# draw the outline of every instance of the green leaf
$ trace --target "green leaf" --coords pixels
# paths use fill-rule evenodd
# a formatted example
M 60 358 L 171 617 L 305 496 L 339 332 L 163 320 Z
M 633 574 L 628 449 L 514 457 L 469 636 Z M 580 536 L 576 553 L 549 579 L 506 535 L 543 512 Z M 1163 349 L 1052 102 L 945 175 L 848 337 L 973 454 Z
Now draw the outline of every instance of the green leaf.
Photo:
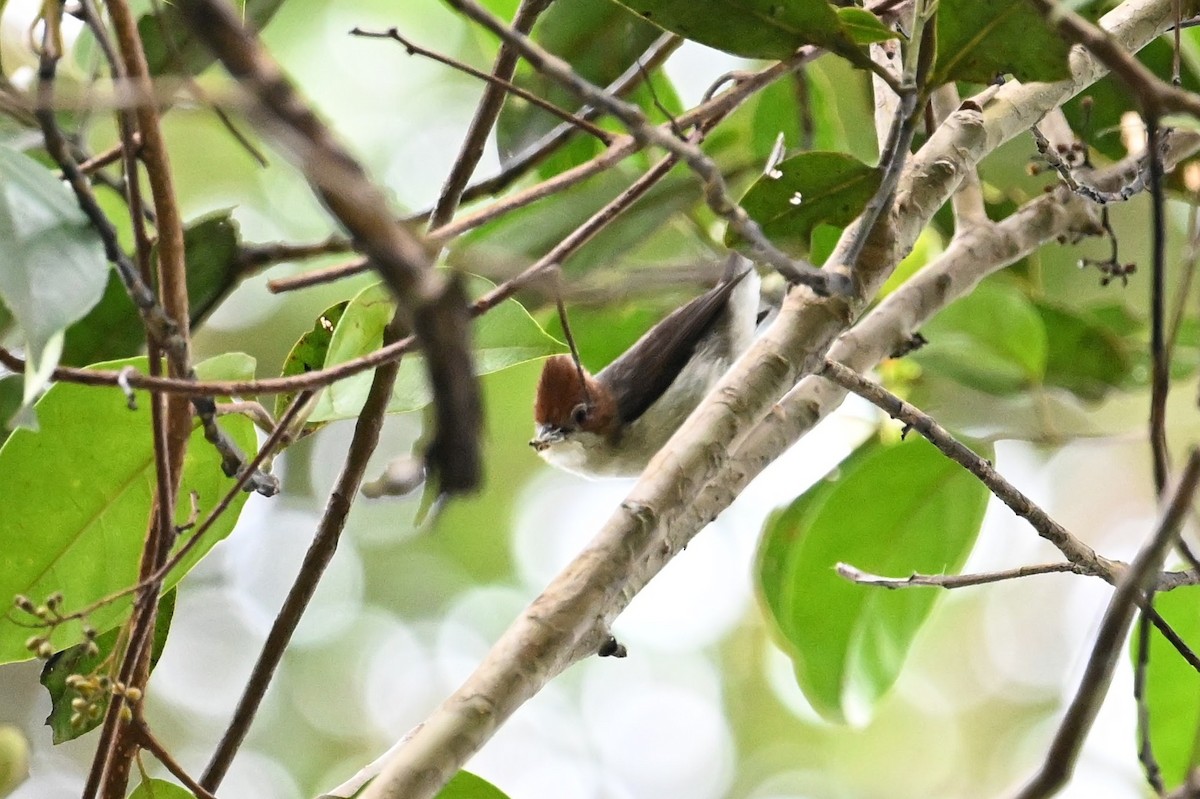
M 620 6 L 607 0 L 556 0 L 539 18 L 532 32 L 533 38 L 549 51 L 569 62 L 577 73 L 596 85 L 607 85 L 621 75 L 661 34 L 657 28 L 639 19 Z M 502 165 L 560 123 L 560 119 L 516 96 L 509 96 L 497 123 L 496 136 Z M 517 84 L 563 109 L 573 111 L 581 105 L 578 98 L 557 83 L 522 63 L 513 79 Z M 655 87 L 666 86 L 666 78 L 656 74 Z M 589 152 L 596 146 L 581 139 L 578 144 Z
M 127 799 L 195 799 L 192 793 L 178 785 L 164 780 L 156 779 L 142 781 Z
M 970 474 L 919 438 L 892 446 L 873 441 L 862 446 L 832 474 L 768 520 L 761 543 L 756 568 L 760 600 L 784 650 L 791 656 L 798 683 L 814 709 L 826 719 L 862 721 L 896 679 L 916 634 L 932 610 L 938 591 L 917 588 L 892 591 L 853 583 L 835 574 L 834 566 L 840 561 L 874 574 L 903 577 L 911 573 L 955 573 L 960 569 L 975 541 L 988 500 L 987 490 Z
M 852 38 L 858 44 L 868 44 L 882 42 L 887 40 L 899 38 L 899 34 L 887 27 L 878 17 L 865 9 L 853 6 L 838 8 L 837 12 L 841 26 Z
M 0 449 L 0 547 L 0 599 L 11 608 L 12 597 L 23 593 L 37 603 L 55 591 L 63 593 L 68 610 L 82 607 L 134 585 L 155 483 L 149 394 L 137 391 L 138 411 L 129 411 L 121 391 L 63 383 L 55 384 L 36 405 L 43 431 L 15 431 Z M 191 436 L 182 476 L 177 522 L 183 524 L 191 514 L 186 496 L 196 491 L 202 513 L 215 505 L 234 483 L 222 473 L 218 454 L 197 428 Z M 164 581 L 169 589 L 232 529 L 247 495 L 241 492 L 196 547 Z M 18 612 L 10 609 L 0 620 L 0 663 L 30 658 L 23 644 L 31 633 Z M 247 356 L 236 354 L 196 365 L 203 378 L 240 377 L 252 361 Z M 101 633 L 124 621 L 131 605 L 128 596 L 91 613 L 88 622 Z M 242 451 L 254 452 L 257 440 L 250 420 L 230 415 L 219 422 Z M 55 630 L 50 643 L 59 650 L 82 640 L 79 622 L 68 622 Z M 98 364 L 98 368 L 119 369 L 127 365 L 146 370 L 145 357 Z
M 549 336 L 515 300 L 509 299 L 474 322 L 474 348 L 476 373 L 483 375 L 563 351 L 565 346 Z M 395 305 L 388 290 L 381 282 L 362 290 L 351 300 L 334 329 L 327 351 L 324 365 L 328 367 L 366 355 L 381 346 L 385 327 L 394 313 Z M 324 391 L 310 417 L 312 423 L 355 417 L 360 412 L 371 383 L 371 371 L 335 383 Z M 420 354 L 410 354 L 402 360 L 395 389 L 388 410 L 391 414 L 418 410 L 431 400 L 423 362 Z M 471 296 L 478 297 L 494 286 L 483 278 L 469 276 L 468 287 Z
M 796 254 L 809 252 L 813 230 L 821 224 L 844 226 L 859 215 L 879 187 L 883 172 L 878 168 L 869 166 L 846 154 L 833 152 L 808 152 L 782 161 L 771 174 L 762 177 L 753 184 L 742 199 L 741 204 L 750 216 L 761 225 L 765 234 L 778 246 Z M 742 240 L 732 230 L 726 233 L 726 244 L 733 246 Z
M 188 223 L 184 231 L 186 270 L 191 326 L 197 327 L 236 285 L 240 278 L 237 258 L 240 242 L 237 225 L 230 210 L 222 210 Z M 70 365 L 81 365 L 137 354 L 145 345 L 145 332 L 136 308 L 115 272 L 110 270 L 103 297 L 90 313 L 67 331 L 62 361 Z
M 1064 308 L 1040 301 L 1036 306 L 1046 330 L 1048 346 L 1045 380 L 1046 384 L 1065 388 L 1085 400 L 1100 401 L 1112 390 L 1121 387 L 1129 377 L 1135 361 L 1126 342 L 1108 328 Z
M 23 735 L 16 727 L 0 724 L 0 797 L 6 797 L 27 778 L 29 770 L 29 746 Z
M 619 0 L 622 4 L 656 25 L 695 41 L 737 55 L 753 58 L 786 58 L 802 45 L 811 44 L 821 45 L 861 64 L 867 59 L 855 43 L 854 32 L 865 32 L 868 25 L 861 16 L 870 12 L 841 17 L 834 6 L 824 0 L 724 0 L 714 3 L 697 3 L 692 0 Z
M 467 771 L 459 771 L 443 788 L 436 796 L 436 799 L 508 799 L 506 794 L 487 781 Z
M 1050 82 L 1065 79 L 1071 75 L 1067 58 L 1072 45 L 1056 33 L 1028 0 L 940 0 L 937 17 L 937 53 L 930 83 L 937 84 L 958 80 L 989 84 L 999 76 L 1011 73 L 1021 82 L 1041 81 Z
M 983 282 L 970 294 L 944 309 L 921 330 L 930 342 L 911 356 L 925 368 L 939 372 L 970 387 L 993 394 L 1006 394 L 1041 383 L 1046 373 L 1049 347 L 1046 328 L 1038 311 L 1018 289 L 1002 282 L 992 280 Z
M 1154 630 L 1150 640 L 1146 700 L 1148 708 L 1150 741 L 1168 791 L 1180 787 L 1193 767 L 1200 763 L 1200 676 L 1162 635 Z M 1154 605 L 1156 610 L 1184 641 L 1194 644 L 1200 637 L 1199 591 L 1192 586 L 1156 595 Z M 1136 666 L 1136 634 L 1129 639 L 1130 658 Z
M 58 362 L 64 329 L 83 316 L 100 300 L 108 271 L 102 243 L 69 191 L 53 173 L 24 154 L 0 145 L 0 243 L 0 298 L 16 319 L 27 339 L 29 362 L 24 401 L 29 402 L 46 383 L 50 371 Z
M 299 375 L 322 368 L 326 362 L 330 345 L 333 339 L 333 334 L 350 302 L 345 300 L 328 308 L 319 316 L 312 329 L 301 336 L 294 345 L 285 359 L 281 376 L 286 377 Z M 283 415 L 296 396 L 295 391 L 277 395 L 275 403 L 274 413 L 277 420 Z M 310 425 L 306 428 L 315 429 L 320 425 Z
M 108 705 L 108 696 L 97 700 L 98 713 L 86 715 L 83 724 L 73 725 L 70 720 L 75 712 L 71 702 L 81 694 L 67 686 L 66 681 L 71 674 L 87 676 L 99 671 L 116 651 L 121 630 L 115 628 L 95 638 L 96 653 L 89 655 L 87 644 L 81 643 L 56 653 L 45 663 L 39 680 L 50 696 L 52 708 L 45 722 L 52 729 L 52 740 L 55 745 L 80 737 L 101 724 Z M 151 652 L 151 669 L 156 665 L 166 642 L 175 606 L 176 591 L 172 590 L 161 597 L 159 601 Z

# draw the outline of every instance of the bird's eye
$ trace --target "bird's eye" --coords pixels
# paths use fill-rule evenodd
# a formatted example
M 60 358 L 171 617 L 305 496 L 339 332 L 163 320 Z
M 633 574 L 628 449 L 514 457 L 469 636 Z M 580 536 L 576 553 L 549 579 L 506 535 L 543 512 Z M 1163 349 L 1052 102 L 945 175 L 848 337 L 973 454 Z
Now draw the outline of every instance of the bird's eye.
M 574 425 L 580 426 L 587 420 L 589 413 L 589 406 L 585 403 L 580 403 L 573 408 L 571 412 L 571 420 Z

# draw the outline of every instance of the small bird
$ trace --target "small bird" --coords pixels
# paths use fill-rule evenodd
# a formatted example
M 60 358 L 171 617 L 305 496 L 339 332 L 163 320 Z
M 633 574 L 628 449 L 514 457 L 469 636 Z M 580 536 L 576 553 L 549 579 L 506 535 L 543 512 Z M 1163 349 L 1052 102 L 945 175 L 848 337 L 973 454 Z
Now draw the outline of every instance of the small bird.
M 529 444 L 550 464 L 590 478 L 639 475 L 653 456 L 669 439 L 752 340 L 758 317 L 760 280 L 748 260 L 732 255 L 722 282 L 667 316 L 594 377 L 577 366 L 571 355 L 556 355 L 546 360 L 538 385 L 534 409 L 535 435 Z

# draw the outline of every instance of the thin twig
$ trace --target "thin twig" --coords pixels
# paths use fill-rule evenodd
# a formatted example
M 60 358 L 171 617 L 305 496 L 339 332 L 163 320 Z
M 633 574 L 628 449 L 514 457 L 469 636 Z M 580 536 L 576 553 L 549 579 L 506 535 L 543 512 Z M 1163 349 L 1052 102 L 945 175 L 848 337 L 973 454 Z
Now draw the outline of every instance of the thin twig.
M 1136 647 L 1136 660 L 1134 672 L 1134 688 L 1133 693 L 1137 709 L 1138 758 L 1143 767 L 1147 782 L 1158 796 L 1162 796 L 1165 790 L 1159 765 L 1152 746 L 1148 698 L 1146 691 L 1150 652 L 1150 639 L 1151 621 L 1149 615 L 1142 613 L 1138 617 Z M 1153 603 L 1152 586 L 1146 597 L 1146 603 Z
M 1200 117 L 1200 96 L 1164 82 L 1119 43 L 1109 32 L 1085 19 L 1057 0 L 1030 0 L 1064 38 L 1085 48 L 1129 87 L 1147 115 L 1160 116 L 1166 112 L 1177 112 Z
M 507 86 L 491 83 L 485 90 L 469 125 L 459 152 L 452 165 L 431 215 L 428 227 L 434 229 L 441 227 L 452 219 L 461 201 L 463 192 L 482 156 L 486 142 L 498 118 L 505 99 Z M 514 30 L 528 34 L 544 10 L 550 6 L 550 0 L 521 0 L 515 12 L 512 24 Z M 517 52 L 506 42 L 501 41 L 493 66 L 492 77 L 517 89 L 511 82 L 519 59 Z M 596 127 L 588 120 L 577 119 L 542 99 L 528 100 L 537 96 L 527 92 L 522 97 L 563 120 L 587 130 L 607 145 L 611 144 L 612 136 Z M 406 45 L 410 53 L 415 52 L 410 45 Z
M 561 120 L 588 133 L 606 145 L 612 144 L 613 134 L 578 116 L 513 83 L 510 79 L 497 74 L 484 72 L 462 62 L 418 45 L 401 35 L 396 27 L 380 32 L 364 30 L 356 27 L 350 31 L 350 35 L 365 38 L 381 38 L 393 40 L 401 44 L 410 55 L 420 55 L 453 68 L 488 83 L 490 88 L 498 89 L 495 95 L 502 100 L 506 92 L 522 99 L 546 111 Z M 430 223 L 435 226 L 448 220 L 452 213 L 439 221 L 436 209 Z M 456 190 L 459 197 L 470 175 L 468 171 L 461 179 L 463 184 Z M 484 140 L 489 133 L 495 118 L 484 130 Z M 496 102 L 495 110 L 497 115 L 502 103 Z M 484 148 L 480 145 L 476 148 L 481 155 Z M 535 0 L 544 6 L 545 0 Z M 516 61 L 515 56 L 511 61 L 514 68 Z M 506 71 L 511 76 L 513 68 Z M 472 136 L 468 131 L 468 143 Z
M 531 65 L 590 104 L 603 108 L 622 122 L 637 141 L 661 147 L 681 158 L 702 180 L 705 198 L 710 208 L 742 238 L 757 257 L 793 282 L 809 286 L 821 294 L 845 293 L 848 289 L 843 276 L 833 272 L 823 272 L 807 264 L 794 261 L 767 239 L 759 225 L 732 198 L 719 168 L 701 149 L 678 139 L 669 130 L 650 124 L 639 108 L 609 94 L 580 76 L 565 62 L 522 34 L 513 30 L 473 0 L 446 0 L 449 5 L 512 45 Z
M 1040 507 L 1001 476 L 987 460 L 979 456 L 956 439 L 928 415 L 842 364 L 832 360 L 826 360 L 820 374 L 843 388 L 868 400 L 915 430 L 946 455 L 976 476 L 989 490 L 1018 516 L 1028 521 L 1038 534 L 1056 547 L 1069 562 L 1094 575 L 1111 575 L 1116 573 L 1113 562 L 1099 555 L 1055 521 Z
M 152 733 L 146 721 L 139 704 L 135 711 L 132 725 L 137 735 L 138 743 L 148 751 L 198 799 L 217 799 L 214 794 L 207 790 L 192 778 L 170 752 Z
M 429 232 L 430 243 L 442 245 L 470 230 L 539 200 L 556 195 L 560 192 L 618 164 L 641 149 L 643 144 L 630 135 L 619 137 L 605 150 L 590 160 L 499 200 L 490 205 L 459 216 L 440 228 Z M 749 97 L 774 81 L 801 67 L 823 52 L 808 46 L 788 60 L 739 78 L 731 89 L 705 99 L 702 104 L 677 118 L 676 123 L 683 127 L 713 123 L 726 117 Z M 279 293 L 331 282 L 367 271 L 369 263 L 365 258 L 350 262 L 270 281 L 267 285 L 272 292 Z M 514 166 L 510 165 L 497 177 L 505 180 L 493 185 L 490 179 L 468 188 L 463 195 L 463 202 L 503 189 L 514 179 Z M 648 51 L 645 60 L 647 69 L 678 46 L 676 37 L 665 37 Z M 632 66 L 628 72 L 604 90 L 617 96 L 633 87 L 639 71 Z M 540 144 L 553 135 L 554 130 L 533 147 L 540 153 L 548 153 L 549 142 Z M 427 219 L 431 212 L 423 212 L 405 218 L 409 223 Z M 592 107 L 586 105 L 579 115 L 586 117 Z M 558 129 L 568 132 L 574 129 L 563 126 Z M 560 145 L 564 140 L 554 140 Z
M 1130 175 L 1130 180 L 1116 189 L 1104 189 L 1091 184 L 1079 170 L 1060 155 L 1058 151 L 1035 124 L 1031 129 L 1039 154 L 1046 160 L 1047 164 L 1057 172 L 1070 190 L 1099 204 L 1105 204 L 1125 201 L 1146 189 L 1150 179 L 1151 160 L 1149 156 L 1150 148 L 1140 161 L 1141 168 Z M 1158 149 L 1161 158 L 1161 141 Z
M 1064 573 L 1085 574 L 1086 570 L 1077 564 L 1069 562 L 1056 563 L 1019 567 L 1001 571 L 974 574 L 952 575 L 939 575 L 913 574 L 906 578 L 891 578 L 868 573 L 846 563 L 838 563 L 835 568 L 838 574 L 844 578 L 856 583 L 892 589 L 900 589 L 912 587 L 936 587 L 946 589 L 953 589 L 977 586 L 1038 575 Z
M 265 156 L 237 126 L 227 112 L 211 99 L 200 84 L 186 69 L 173 34 L 169 29 L 163 14 L 162 0 L 151 0 L 152 12 L 160 34 L 160 40 L 166 46 L 171 62 L 169 69 L 177 74 L 182 75 L 186 89 L 197 101 L 212 111 L 222 125 L 235 141 L 239 145 L 264 169 L 270 165 Z
M 1016 795 L 1020 799 L 1043 799 L 1056 793 L 1066 782 L 1073 771 L 1085 738 L 1093 723 L 1108 688 L 1140 597 L 1151 583 L 1189 511 L 1200 480 L 1200 450 L 1193 450 L 1174 488 L 1165 494 L 1168 498 L 1161 518 L 1153 535 L 1141 549 L 1118 584 L 1111 598 L 1079 686 L 1047 751 L 1043 765 L 1033 779 Z
M 274 622 L 244 689 L 233 716 L 201 779 L 201 784 L 213 792 L 218 788 L 244 739 L 289 642 L 336 548 L 353 502 L 361 485 L 369 459 L 376 447 L 400 365 L 394 361 L 377 368 L 362 410 L 358 418 L 342 471 L 331 493 L 315 535 L 291 589 Z M 385 332 L 385 342 L 395 338 L 399 323 L 394 319 Z M 282 418 L 276 430 L 286 430 L 291 424 Z M 302 398 L 297 397 L 292 406 L 300 407 Z
M 249 274 L 270 266 L 284 262 L 295 261 L 327 255 L 344 253 L 351 249 L 351 242 L 343 236 L 335 234 L 323 241 L 305 244 L 270 243 L 260 244 L 247 244 L 240 246 L 235 257 L 235 272 L 240 275 Z
M 1161 496 L 1165 488 L 1170 468 L 1170 459 L 1166 436 L 1166 407 L 1170 385 L 1170 359 L 1165 340 L 1165 241 L 1166 237 L 1165 218 L 1165 202 L 1158 119 L 1152 115 L 1146 117 L 1147 147 L 1150 159 L 1150 181 L 1152 233 L 1151 330 L 1150 351 L 1152 366 L 1149 432 L 1153 456 L 1154 478 L 1156 494 Z

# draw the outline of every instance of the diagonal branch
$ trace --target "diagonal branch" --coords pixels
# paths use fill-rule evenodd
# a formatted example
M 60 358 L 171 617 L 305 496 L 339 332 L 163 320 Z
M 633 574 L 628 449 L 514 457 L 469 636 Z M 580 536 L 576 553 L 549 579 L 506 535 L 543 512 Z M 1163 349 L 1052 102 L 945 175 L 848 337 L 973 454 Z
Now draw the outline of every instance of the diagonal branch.
M 177 4 L 193 31 L 214 52 L 228 70 L 260 103 L 258 122 L 284 141 L 300 161 L 306 176 L 333 215 L 343 223 L 396 296 L 403 321 L 414 332 L 426 355 L 425 364 L 439 419 L 427 457 L 443 491 L 453 494 L 475 489 L 481 478 L 480 433 L 482 425 L 481 401 L 469 341 L 469 320 L 458 281 L 436 273 L 425 241 L 391 216 L 384 194 L 369 181 L 363 169 L 305 103 L 254 34 L 246 29 L 231 6 L 221 0 L 182 0 Z
M 485 142 L 500 113 L 506 94 L 506 87 L 491 83 L 486 88 L 470 124 L 459 153 L 448 175 L 431 217 L 429 227 L 434 228 L 442 226 L 452 218 L 468 182 L 483 153 Z M 530 32 L 539 16 L 550 5 L 550 0 L 521 0 L 512 23 L 512 29 L 526 35 Z M 518 51 L 507 42 L 502 41 L 491 73 L 498 79 L 509 81 L 514 75 L 519 56 Z

